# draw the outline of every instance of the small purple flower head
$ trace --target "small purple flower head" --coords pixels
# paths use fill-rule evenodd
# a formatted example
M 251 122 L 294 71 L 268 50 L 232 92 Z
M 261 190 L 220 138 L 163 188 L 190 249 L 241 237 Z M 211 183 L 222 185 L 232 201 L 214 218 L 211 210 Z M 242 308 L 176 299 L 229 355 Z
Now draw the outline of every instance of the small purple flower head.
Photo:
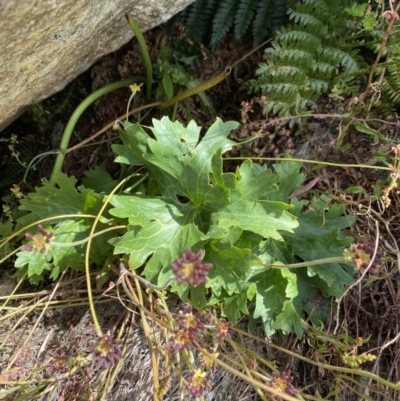
M 352 244 L 350 248 L 350 252 L 352 253 L 352 259 L 354 263 L 355 268 L 363 273 L 367 268 L 370 264 L 374 253 L 374 248 L 375 248 L 373 244 L 367 244 L 361 243 L 363 244 Z M 378 249 L 376 253 L 375 258 L 372 263 L 367 272 L 374 273 L 376 272 L 375 267 L 381 263 L 381 258 L 383 254 L 382 250 Z
M 191 305 L 185 304 L 183 307 L 179 316 L 179 320 L 178 324 L 180 329 L 185 329 L 191 331 L 196 334 L 199 334 L 204 328 L 204 324 L 201 320 L 202 316 L 200 312 L 193 314 L 193 309 Z
M 294 387 L 292 383 L 293 381 L 293 376 L 291 376 L 291 372 L 292 371 L 288 370 L 287 371 L 283 371 L 280 373 L 273 373 L 270 381 L 268 384 L 269 386 L 278 391 L 292 396 L 295 393 L 299 391 L 298 389 Z
M 221 319 L 217 322 L 216 327 L 216 337 L 217 337 L 219 341 L 223 342 L 225 338 L 231 338 L 229 331 L 228 332 L 229 329 L 232 325 L 232 323 L 224 319 Z
M 203 396 L 206 389 L 212 389 L 211 382 L 212 378 L 211 373 L 203 372 L 199 369 L 196 371 L 190 371 L 187 387 L 188 392 L 189 391 L 193 398 L 197 399 L 201 396 Z
M 194 347 L 201 347 L 197 340 L 195 336 L 193 331 L 189 330 L 186 328 L 179 328 L 175 330 L 171 338 L 166 344 L 167 347 L 172 347 L 177 352 Z
M 93 352 L 93 356 L 94 368 L 96 370 L 103 366 L 103 364 L 105 368 L 113 367 L 120 357 L 121 353 L 119 346 L 120 341 L 112 338 L 108 331 L 105 335 L 100 336 L 98 345 L 96 347 Z
M 49 233 L 39 224 L 36 230 L 38 233 L 34 235 L 28 232 L 25 235 L 26 238 L 31 241 L 31 244 L 24 245 L 19 248 L 23 251 L 29 251 L 27 252 L 33 251 L 35 254 L 39 252 L 42 253 L 47 253 L 50 246 L 50 241 L 54 238 L 54 233 Z
M 172 267 L 176 276 L 178 284 L 187 283 L 191 284 L 195 286 L 206 283 L 207 279 L 206 278 L 208 271 L 213 265 L 210 263 L 203 263 L 202 260 L 204 256 L 204 252 L 200 249 L 197 253 L 193 253 L 190 248 L 183 253 L 182 258 L 178 258 L 175 262 L 172 263 Z
M 166 344 L 167 347 L 173 347 L 176 352 L 193 347 L 193 346 L 198 347 L 200 346 L 195 336 L 201 335 L 205 327 L 201 319 L 202 316 L 200 312 L 193 314 L 193 309 L 191 305 L 185 304 L 180 312 L 178 316 L 178 328 L 174 330 L 174 333 L 170 340 Z
M 51 374 L 56 373 L 61 373 L 65 371 L 67 366 L 68 360 L 68 359 L 64 352 L 60 349 L 57 349 L 59 350 L 47 352 L 51 358 L 47 365 L 47 369 Z

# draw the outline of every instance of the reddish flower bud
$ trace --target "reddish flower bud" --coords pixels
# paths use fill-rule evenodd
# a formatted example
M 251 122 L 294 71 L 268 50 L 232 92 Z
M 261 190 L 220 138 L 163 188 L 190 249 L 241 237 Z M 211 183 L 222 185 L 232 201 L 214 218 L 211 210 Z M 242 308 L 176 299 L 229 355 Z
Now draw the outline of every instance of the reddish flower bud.
M 191 284 L 195 286 L 206 283 L 207 279 L 206 278 L 208 271 L 213 265 L 209 263 L 203 263 L 202 261 L 204 254 L 202 250 L 200 250 L 196 253 L 193 253 L 190 248 L 183 253 L 182 258 L 179 258 L 171 265 L 174 271 L 178 284 L 187 283 Z
M 33 243 L 21 246 L 20 250 L 29 252 L 32 251 L 35 253 L 47 253 L 49 247 L 50 241 L 54 238 L 54 233 L 48 233 L 39 223 L 36 230 L 37 234 L 33 235 L 32 233 L 26 232 L 25 237 Z
M 356 270 L 363 272 L 369 267 L 368 272 L 375 273 L 376 271 L 375 267 L 381 263 L 381 257 L 383 253 L 381 249 L 378 249 L 376 253 L 375 258 L 372 263 L 371 263 L 374 252 L 374 244 L 352 244 L 350 248 L 350 252 L 354 255 L 352 257 Z
M 109 332 L 99 337 L 99 342 L 93 352 L 93 356 L 94 368 L 95 370 L 99 369 L 103 365 L 107 368 L 114 366 L 119 359 L 121 355 L 121 351 L 119 347 L 120 341 L 112 338 Z
M 224 339 L 229 338 L 231 338 L 229 331 L 228 332 L 229 329 L 232 325 L 232 323 L 227 321 L 224 319 L 220 319 L 216 325 L 216 336 L 220 341 L 224 341 Z
M 292 371 L 288 370 L 280 373 L 273 373 L 272 376 L 271 380 L 268 384 L 269 386 L 282 393 L 284 393 L 290 395 L 295 395 L 293 394 L 299 391 L 299 390 L 293 386 L 292 381 L 293 383 L 293 376 L 291 376 L 291 372 Z

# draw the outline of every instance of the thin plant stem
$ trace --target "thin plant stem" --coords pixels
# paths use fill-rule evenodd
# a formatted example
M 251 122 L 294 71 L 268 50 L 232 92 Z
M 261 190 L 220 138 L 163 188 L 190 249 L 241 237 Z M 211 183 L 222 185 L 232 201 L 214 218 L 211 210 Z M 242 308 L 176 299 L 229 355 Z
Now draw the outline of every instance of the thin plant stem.
M 209 89 L 221 82 L 229 75 L 231 71 L 230 67 L 228 67 L 217 75 L 207 80 L 193 88 L 192 88 L 180 93 L 168 100 L 161 102 L 158 106 L 161 110 L 169 107 L 182 100 L 199 93 Z
M 86 144 L 90 142 L 97 137 L 107 130 L 114 127 L 116 122 L 120 121 L 126 117 L 139 112 L 140 111 L 145 109 L 149 109 L 160 104 L 160 102 L 156 102 L 151 104 L 141 106 L 132 110 L 130 110 L 128 114 L 125 113 L 114 120 L 105 126 L 94 134 L 75 145 L 65 151 L 65 154 L 72 152 Z
M 372 83 L 375 72 L 387 43 L 390 37 L 391 32 L 394 24 L 396 20 L 396 15 L 400 8 L 400 1 L 396 6 L 395 10 L 393 10 L 393 6 L 390 0 L 391 12 L 391 17 L 382 42 L 380 48 L 373 64 L 371 68 L 367 85 L 365 92 L 359 97 L 361 105 L 364 102 L 366 97 L 370 91 L 372 87 Z
M 138 41 L 139 45 L 141 49 L 143 60 L 146 71 L 147 78 L 146 87 L 146 99 L 148 103 L 151 98 L 152 83 L 153 79 L 153 74 L 152 65 L 148 49 L 143 35 L 139 27 L 134 18 L 129 16 L 126 14 L 125 16 L 128 22 Z
M 149 326 L 147 322 L 147 316 L 141 308 L 140 313 L 142 321 L 142 325 L 145 336 L 147 341 L 152 363 L 153 371 L 153 390 L 154 388 L 153 397 L 153 401 L 161 401 L 159 394 L 160 385 L 159 376 L 159 367 L 156 362 L 155 351 L 151 337 L 151 331 Z M 139 281 L 135 278 L 135 283 L 137 291 L 137 299 L 140 305 L 144 306 L 143 300 L 143 296 Z M 135 294 L 134 290 L 132 294 Z
M 123 262 L 120 262 L 120 271 L 119 273 L 121 278 L 123 275 L 127 275 L 143 283 L 148 288 L 155 289 L 153 290 L 160 291 L 164 291 L 172 282 L 176 280 L 176 278 L 174 275 L 168 278 L 166 282 L 163 286 L 157 286 L 153 284 L 147 280 L 142 277 L 131 272 L 126 269 Z
M 142 83 L 138 84 L 132 85 L 129 86 L 132 92 L 132 93 L 128 101 L 126 113 L 126 120 L 129 121 L 129 111 L 131 103 L 135 95 L 139 90 L 140 92 L 140 88 L 142 85 Z
M 76 109 L 70 118 L 65 129 L 62 137 L 58 154 L 50 177 L 49 182 L 54 185 L 57 174 L 62 170 L 66 152 L 74 129 L 79 119 L 85 110 L 95 101 L 99 98 L 110 92 L 136 82 L 140 81 L 143 78 L 139 76 L 133 76 L 133 77 L 107 85 L 90 94 L 86 99 L 84 99 Z
M 45 222 L 62 219 L 63 218 L 67 218 L 76 217 L 81 219 L 82 218 L 91 218 L 95 219 L 96 216 L 87 214 L 62 214 L 64 215 L 59 215 L 45 218 L 36 221 L 14 232 L 4 239 L 5 240 L 0 241 L 0 249 L 3 247 L 14 238 L 25 232 L 25 231 L 31 227 L 36 226 Z M 9 257 L 7 255 L 6 257 L 0 260 L 0 264 L 1 263 Z
M 88 239 L 91 239 L 101 235 L 107 232 L 119 229 L 125 229 L 126 227 L 125 225 L 121 225 L 119 226 L 115 226 L 107 228 L 101 231 L 95 233 L 91 236 L 78 241 L 72 242 L 61 243 L 53 241 L 50 241 L 49 245 L 57 247 L 71 247 L 80 245 L 84 244 L 90 240 Z
M 98 335 L 101 336 L 102 332 L 97 316 L 94 305 L 93 299 L 93 295 L 91 289 L 91 285 L 90 272 L 89 268 L 90 266 L 90 262 L 89 258 L 92 239 L 98 222 L 103 212 L 107 206 L 109 201 L 116 191 L 122 186 L 130 179 L 134 176 L 136 176 L 139 174 L 135 173 L 122 180 L 107 197 L 102 207 L 98 213 L 92 226 L 89 234 L 89 238 L 85 254 L 85 265 L 86 279 L 88 295 L 89 304 L 91 313 L 96 329 Z M 145 180 L 148 176 L 143 176 L 136 184 L 136 186 Z
M 304 356 L 289 350 L 281 347 L 273 343 L 258 337 L 252 334 L 235 327 L 232 330 L 266 345 L 297 359 L 318 367 L 331 371 L 352 374 L 356 374 L 363 377 L 370 378 L 383 385 L 393 390 L 398 391 L 400 387 L 399 384 L 390 382 L 370 372 L 365 370 L 343 367 L 328 364 L 323 362 L 315 361 Z M 210 357 L 211 359 L 215 360 L 217 359 L 206 351 L 206 355 Z
M 222 160 L 247 160 L 249 159 L 271 161 L 285 161 L 307 163 L 311 163 L 319 165 L 324 165 L 344 168 L 365 168 L 377 170 L 393 171 L 393 168 L 389 167 L 369 165 L 363 164 L 351 164 L 339 163 L 325 162 L 317 160 L 302 159 L 285 157 L 259 157 L 255 156 L 249 157 L 226 157 Z
M 294 268 L 309 267 L 307 266 L 319 265 L 327 263 L 342 263 L 349 262 L 352 260 L 340 255 L 339 257 L 334 257 L 323 259 L 316 260 L 297 263 L 284 265 L 274 264 L 269 264 L 263 263 L 263 266 L 277 269 L 290 268 L 288 269 Z
M 268 392 L 285 400 L 290 401 L 298 401 L 298 399 L 285 393 L 283 393 L 267 385 L 257 381 L 250 377 L 240 371 L 233 368 L 229 365 L 220 360 L 203 348 L 198 348 L 198 350 L 211 360 L 216 363 L 227 371 L 231 373 L 249 383 Z

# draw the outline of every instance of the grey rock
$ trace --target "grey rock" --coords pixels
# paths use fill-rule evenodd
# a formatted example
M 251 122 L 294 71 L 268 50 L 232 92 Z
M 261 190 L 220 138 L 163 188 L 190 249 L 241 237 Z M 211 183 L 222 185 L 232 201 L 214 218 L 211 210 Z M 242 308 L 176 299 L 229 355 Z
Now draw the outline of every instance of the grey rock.
M 72 80 L 86 70 L 102 56 L 118 49 L 132 38 L 133 34 L 124 16 L 125 12 L 135 18 L 143 32 L 165 22 L 195 0 L 192 0 L 31 0 L 0 0 L 0 130 L 21 114 L 28 105 L 38 102 L 61 90 Z

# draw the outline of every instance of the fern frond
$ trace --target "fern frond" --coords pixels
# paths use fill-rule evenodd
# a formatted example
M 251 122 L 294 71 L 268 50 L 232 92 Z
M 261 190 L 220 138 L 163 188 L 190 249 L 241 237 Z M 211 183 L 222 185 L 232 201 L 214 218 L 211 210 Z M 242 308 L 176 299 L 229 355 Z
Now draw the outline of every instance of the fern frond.
M 284 71 L 284 68 L 288 66 L 292 67 L 293 66 L 309 71 L 312 67 L 314 60 L 313 54 L 307 50 L 301 49 L 290 49 L 282 48 L 275 45 L 273 49 L 267 49 L 265 53 L 270 55 L 270 65 L 274 66 L 275 69 Z M 280 52 L 277 55 L 276 52 Z
M 297 12 L 293 10 L 290 15 L 290 19 L 293 19 L 296 24 L 300 24 L 305 27 L 309 25 L 313 26 L 314 25 L 321 25 L 321 20 L 315 16 L 307 13 L 301 12 Z
M 253 36 L 253 46 L 257 46 L 270 30 L 279 28 L 285 21 L 285 16 L 287 7 L 286 0 L 197 0 L 189 6 L 175 17 L 179 21 L 186 26 L 189 37 L 193 39 L 198 40 L 209 47 L 214 51 L 222 41 L 228 31 L 234 26 L 235 39 L 240 39 L 247 31 L 250 26 Z
M 364 28 L 368 31 L 370 31 L 374 29 L 376 23 L 376 19 L 375 15 L 371 14 L 362 19 L 362 23 Z
M 381 85 L 381 92 L 385 92 L 393 104 L 400 104 L 400 60 L 391 59 L 387 66 L 386 74 L 383 81 Z
M 377 12 L 372 12 L 370 3 L 362 3 L 360 4 L 354 4 L 350 7 L 346 7 L 345 10 L 348 14 L 358 19 L 361 26 L 368 31 L 372 31 L 376 24 L 378 16 Z
M 306 50 L 315 49 L 321 47 L 322 43 L 320 38 L 313 34 L 300 30 L 302 28 L 298 26 L 294 26 L 289 30 L 282 28 L 279 37 L 279 41 L 284 44 L 284 48 L 294 44 L 296 49 L 302 49 Z
M 271 48 L 265 50 L 269 63 L 262 64 L 256 73 L 258 77 L 256 85 L 253 81 L 249 84 L 256 90 L 260 90 L 270 103 L 269 110 L 273 112 L 278 110 L 280 114 L 297 111 L 306 106 L 308 102 L 317 100 L 320 94 L 328 92 L 334 81 L 341 90 L 348 92 L 354 91 L 353 82 L 357 71 L 361 68 L 356 48 L 356 40 L 351 41 L 351 25 L 347 19 L 348 15 L 344 10 L 344 5 L 348 4 L 348 0 L 305 0 L 294 4 L 293 8 L 289 10 L 289 18 L 294 24 L 283 27 L 277 32 Z M 336 77 L 347 74 L 344 78 L 335 81 Z M 344 71 L 339 73 L 337 66 L 341 66 Z
M 363 18 L 365 15 L 369 6 L 368 3 L 362 3 L 360 4 L 354 4 L 350 7 L 346 7 L 345 10 L 348 14 L 354 17 Z
M 184 10 L 178 15 L 178 19 L 186 26 L 187 32 L 189 37 L 195 40 L 205 43 L 209 41 L 211 36 L 211 30 L 209 26 L 209 22 L 215 14 L 218 7 L 218 3 L 214 1 L 206 0 L 197 0 L 189 7 Z
M 210 42 L 210 47 L 212 51 L 215 51 L 218 46 L 222 41 L 226 34 L 232 26 L 233 24 L 240 0 L 222 0 L 220 4 L 212 23 L 212 38 Z
M 329 81 L 333 76 L 337 75 L 338 71 L 337 67 L 336 66 L 329 63 L 326 63 L 322 61 L 321 61 L 314 63 L 311 68 L 312 74 L 313 76 L 317 76 L 327 81 Z
M 385 36 L 385 32 L 382 30 L 378 29 L 374 29 L 368 33 L 371 35 L 371 40 L 366 43 L 366 46 L 370 49 L 375 53 L 378 53 L 380 50 L 382 42 L 383 41 Z M 388 46 L 387 46 L 383 49 L 382 56 L 382 57 L 386 57 L 388 53 Z M 392 37 L 393 39 L 393 34 Z
M 308 79 L 307 78 L 306 85 L 307 91 L 310 91 L 310 94 L 307 96 L 310 98 L 314 98 L 320 94 L 328 91 L 329 85 L 330 84 L 329 80 Z
M 260 0 L 257 8 L 257 12 L 254 19 L 252 31 L 253 35 L 253 42 L 254 46 L 258 45 L 261 41 L 266 35 L 268 31 L 271 27 L 271 13 L 273 9 L 274 4 L 276 0 Z
M 329 62 L 334 65 L 340 64 L 345 67 L 347 72 L 353 72 L 358 71 L 360 67 L 355 57 L 354 52 L 347 52 L 337 48 L 331 47 L 325 47 L 318 52 L 318 60 L 325 62 Z
M 247 30 L 250 25 L 254 15 L 254 13 L 258 4 L 258 0 L 243 0 L 239 3 L 235 18 L 235 38 L 240 39 L 244 34 Z
M 271 29 L 274 30 L 279 29 L 285 23 L 286 19 L 286 15 L 287 7 L 286 0 L 274 0 L 273 3 L 272 11 L 271 16 Z

